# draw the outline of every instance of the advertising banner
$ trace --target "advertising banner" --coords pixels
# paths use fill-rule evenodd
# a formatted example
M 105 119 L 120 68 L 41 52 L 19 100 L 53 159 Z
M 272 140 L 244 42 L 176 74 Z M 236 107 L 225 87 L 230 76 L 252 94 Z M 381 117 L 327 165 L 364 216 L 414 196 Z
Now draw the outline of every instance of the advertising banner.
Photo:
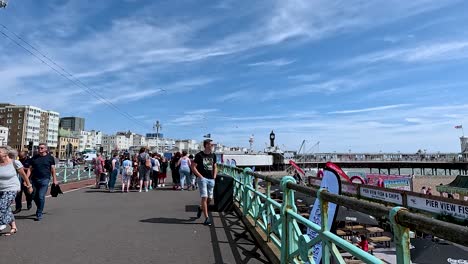
M 407 196 L 407 205 L 408 207 L 438 214 L 450 215 L 454 217 L 459 219 L 464 220 L 468 219 L 468 206 L 461 205 L 442 201 L 430 199 L 430 198 L 408 195 Z
M 336 194 L 341 194 L 341 182 L 339 177 L 337 173 L 328 169 L 324 169 L 324 175 L 321 182 L 320 187 L 328 189 L 329 192 Z M 317 224 L 317 225 L 321 225 L 321 210 L 320 206 L 319 199 L 316 199 L 312 209 L 311 208 L 310 216 L 309 220 Z M 337 205 L 333 203 L 328 203 L 328 227 L 331 231 L 336 214 L 337 210 Z M 322 243 L 318 243 L 313 247 L 312 252 L 315 263 L 320 263 L 322 255 Z M 313 239 L 318 236 L 318 233 L 309 228 L 308 227 L 307 233 L 311 239 Z
M 371 198 L 372 199 L 379 200 L 396 204 L 401 205 L 403 205 L 403 199 L 402 194 L 398 193 L 395 193 L 371 188 L 367 188 L 362 186 L 360 188 L 360 195 L 363 197 Z

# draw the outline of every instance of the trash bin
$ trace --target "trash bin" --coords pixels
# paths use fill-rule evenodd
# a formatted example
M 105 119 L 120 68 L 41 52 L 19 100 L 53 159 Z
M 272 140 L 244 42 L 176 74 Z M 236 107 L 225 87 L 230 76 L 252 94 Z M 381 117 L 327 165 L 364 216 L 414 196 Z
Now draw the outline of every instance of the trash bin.
M 214 206 L 213 211 L 222 212 L 227 212 L 233 210 L 233 205 L 234 183 L 234 178 L 228 175 L 222 174 L 218 174 L 215 181 L 214 194 L 213 192 L 214 200 Z

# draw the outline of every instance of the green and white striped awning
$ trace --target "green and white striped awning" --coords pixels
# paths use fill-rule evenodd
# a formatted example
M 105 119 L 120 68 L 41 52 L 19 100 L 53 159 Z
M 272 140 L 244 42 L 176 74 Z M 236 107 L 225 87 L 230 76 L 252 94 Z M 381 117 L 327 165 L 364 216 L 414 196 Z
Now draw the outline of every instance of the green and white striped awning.
M 463 195 L 468 195 L 468 176 L 464 176 L 458 175 L 454 181 L 446 185 L 442 185 L 436 186 L 436 190 L 439 192 L 456 193 Z

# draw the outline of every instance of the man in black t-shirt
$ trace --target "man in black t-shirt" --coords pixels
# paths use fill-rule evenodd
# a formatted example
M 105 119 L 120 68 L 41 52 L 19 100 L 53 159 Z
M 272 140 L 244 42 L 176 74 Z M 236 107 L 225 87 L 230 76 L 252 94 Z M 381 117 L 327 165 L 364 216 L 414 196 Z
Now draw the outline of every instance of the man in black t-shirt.
M 209 217 L 208 212 L 208 207 L 210 203 L 213 198 L 213 191 L 215 183 L 216 175 L 217 175 L 216 156 L 212 151 L 213 145 L 211 139 L 207 139 L 203 141 L 204 150 L 196 154 L 193 162 L 192 163 L 192 171 L 197 178 L 201 199 L 201 204 L 198 210 L 197 217 L 200 218 L 203 211 L 205 218 L 204 226 L 205 225 L 211 226 L 212 223 Z
M 29 193 L 26 186 L 23 184 L 23 180 L 22 177 L 19 177 L 21 185 L 21 189 L 17 194 L 15 200 L 15 205 L 16 203 L 14 214 L 21 212 L 22 208 L 22 197 L 23 197 L 22 193 L 24 192 L 26 197 L 27 205 L 27 210 L 31 209 L 32 205 L 32 194 Z M 28 178 L 30 178 L 30 169 L 29 171 L 31 160 L 28 156 L 26 151 L 21 151 L 18 156 L 19 160 L 22 164 L 25 172 Z
M 37 208 L 36 215 L 36 221 L 42 220 L 43 211 L 45 204 L 45 198 L 50 180 L 51 176 L 52 176 L 54 184 L 58 184 L 55 167 L 55 161 L 54 157 L 49 154 L 47 145 L 44 143 L 39 144 L 38 154 L 32 158 L 30 167 L 31 173 L 31 179 L 33 186 L 34 190 L 33 194 L 33 198 Z

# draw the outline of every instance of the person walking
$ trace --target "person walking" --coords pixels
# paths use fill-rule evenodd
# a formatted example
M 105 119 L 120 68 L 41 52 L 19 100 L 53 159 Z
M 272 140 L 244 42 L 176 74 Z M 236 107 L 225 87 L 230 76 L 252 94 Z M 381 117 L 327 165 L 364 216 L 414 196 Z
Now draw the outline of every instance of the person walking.
M 133 170 L 133 174 L 131 178 L 131 184 L 130 189 L 135 189 L 139 188 L 139 184 L 138 169 L 139 167 L 138 154 L 135 154 L 133 157 L 132 162 Z
M 210 203 L 213 198 L 213 191 L 215 183 L 216 175 L 217 175 L 216 156 L 213 152 L 213 145 L 211 139 L 207 139 L 203 141 L 204 151 L 201 151 L 195 155 L 194 161 L 192 164 L 192 169 L 193 173 L 197 176 L 198 185 L 201 199 L 201 203 L 197 213 L 197 218 L 201 218 L 202 211 L 205 217 L 204 225 L 212 226 L 212 222 L 209 217 L 208 212 L 208 207 Z
M 159 179 L 158 176 L 160 169 L 160 163 L 158 159 L 158 155 L 155 153 L 154 153 L 151 158 L 152 162 L 152 178 L 150 182 L 150 189 L 155 188 L 157 187 L 158 179 Z
M 190 176 L 190 172 L 191 162 L 189 158 L 188 159 L 188 155 L 187 151 L 182 151 L 182 156 L 179 160 L 175 166 L 179 168 L 180 182 L 180 189 L 182 192 L 185 188 L 185 184 L 187 183 L 187 187 L 190 187 L 190 180 L 191 182 Z
M 13 211 L 13 214 L 16 214 L 22 211 L 22 202 L 23 192 L 24 192 L 26 200 L 27 206 L 27 210 L 30 210 L 32 207 L 32 196 L 28 189 L 24 183 L 23 177 L 19 177 L 21 189 L 17 194 L 15 200 L 15 211 Z M 30 169 L 29 171 L 30 163 L 30 158 L 28 157 L 28 153 L 25 151 L 21 151 L 18 156 L 19 160 L 28 179 L 30 178 Z
M 11 211 L 11 204 L 15 199 L 17 192 L 21 190 L 20 182 L 18 178 L 18 174 L 20 175 L 29 193 L 33 193 L 33 189 L 29 179 L 23 169 L 21 162 L 15 160 L 16 151 L 7 146 L 0 146 L 0 231 L 4 230 L 9 224 L 10 228 L 10 232 L 4 235 L 8 236 L 16 234 L 18 230 L 13 213 Z
M 57 185 L 58 183 L 56 175 L 55 160 L 53 156 L 49 154 L 48 147 L 45 143 L 39 143 L 38 154 L 33 157 L 31 161 L 31 179 L 34 190 L 33 195 L 33 199 L 35 203 L 37 208 L 36 213 L 36 221 L 41 221 L 43 216 L 43 210 L 45 206 L 45 198 L 48 188 L 51 176 L 53 181 L 53 184 Z
M 189 189 L 190 187 L 192 191 L 193 190 L 197 189 L 196 178 L 192 170 L 190 165 L 190 178 L 189 182 L 190 184 Z M 194 157 L 191 153 L 189 156 L 190 163 L 193 163 Z
M 99 183 L 101 178 L 101 175 L 105 172 L 104 169 L 105 162 L 100 153 L 97 153 L 96 156 L 97 157 L 93 159 L 93 167 L 95 175 L 96 181 L 96 188 L 99 189 L 100 187 Z
M 127 154 L 124 158 L 124 160 L 122 163 L 122 173 L 121 171 L 122 179 L 122 192 L 129 192 L 130 182 L 133 175 L 133 170 L 132 161 L 130 161 L 130 159 L 128 155 Z M 126 190 L 125 188 L 126 186 Z
M 171 159 L 170 164 L 171 174 L 173 182 L 173 188 L 174 190 L 178 190 L 180 187 L 180 178 L 179 169 L 177 165 L 179 160 L 181 156 L 181 154 L 180 152 L 176 152 L 174 156 Z
M 144 183 L 145 188 L 145 192 L 149 192 L 148 191 L 149 186 L 148 186 L 150 174 L 151 164 L 150 156 L 149 155 L 146 151 L 146 147 L 142 147 L 140 150 L 138 158 L 139 162 L 139 175 L 140 185 L 139 192 L 142 192 L 143 185 Z
M 109 184 L 109 192 L 114 192 L 115 190 L 115 185 L 120 169 L 120 162 L 118 153 L 115 153 L 111 162 L 111 170 Z
M 160 172 L 158 175 L 158 187 L 165 187 L 165 182 L 167 175 L 168 162 L 166 158 L 165 157 L 161 157 L 160 168 Z

